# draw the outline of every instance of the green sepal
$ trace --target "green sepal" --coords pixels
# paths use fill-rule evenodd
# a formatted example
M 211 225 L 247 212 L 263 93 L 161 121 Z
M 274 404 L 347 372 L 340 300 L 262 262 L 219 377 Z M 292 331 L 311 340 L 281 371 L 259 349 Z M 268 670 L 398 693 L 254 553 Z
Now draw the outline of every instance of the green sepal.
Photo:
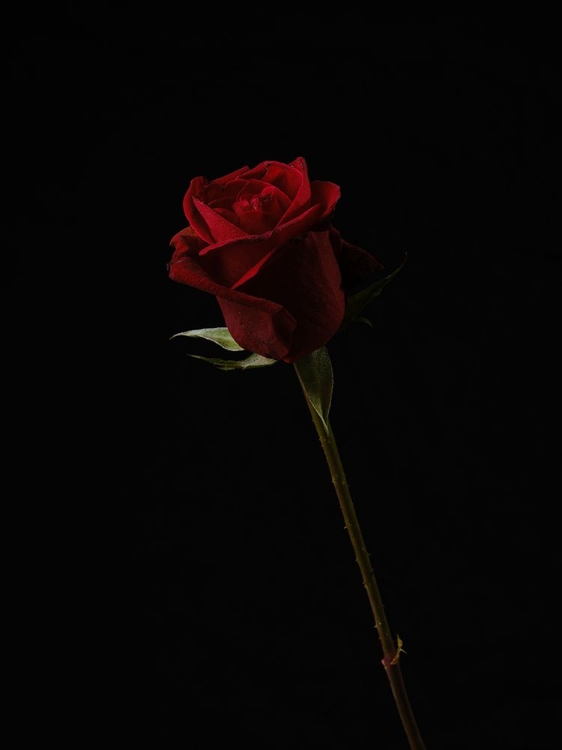
M 373 299 L 379 295 L 384 287 L 401 271 L 405 264 L 407 259 L 407 254 L 400 266 L 388 275 L 365 288 L 350 296 L 347 302 L 344 318 L 340 329 L 347 327 L 350 323 L 355 321 L 368 322 L 366 318 L 357 318 L 360 311 Z
M 208 328 L 198 329 L 177 333 L 170 337 L 172 339 L 179 336 L 202 338 L 212 341 L 228 351 L 244 351 L 243 347 L 239 346 L 233 338 L 227 327 L 218 327 L 216 328 Z
M 329 434 L 329 414 L 332 398 L 334 381 L 332 364 L 326 347 L 321 347 L 313 352 L 300 358 L 294 364 L 301 385 L 309 402 L 322 421 L 327 434 Z
M 263 367 L 275 364 L 279 360 L 267 358 L 261 355 L 252 352 L 247 358 L 240 360 L 227 360 L 216 358 L 212 358 L 199 355 L 189 355 L 191 357 L 205 361 L 214 365 L 219 369 L 225 371 L 237 369 L 247 369 Z

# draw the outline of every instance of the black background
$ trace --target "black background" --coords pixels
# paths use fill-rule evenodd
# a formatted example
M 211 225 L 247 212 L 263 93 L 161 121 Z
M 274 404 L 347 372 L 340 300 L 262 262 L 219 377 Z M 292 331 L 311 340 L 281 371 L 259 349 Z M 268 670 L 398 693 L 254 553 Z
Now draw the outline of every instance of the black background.
M 247 25 L 214 13 L 205 22 L 121 6 L 107 11 L 54 8 L 41 17 L 15 19 L 6 34 L 5 197 L 3 298 L 5 485 L 8 615 L 14 634 L 8 652 L 17 657 L 12 694 L 22 734 L 37 731 L 79 748 L 95 736 L 127 746 L 211 748 L 227 742 L 258 748 L 407 748 L 382 667 L 378 639 L 328 471 L 292 366 L 280 364 L 262 370 L 224 373 L 187 355 L 219 353 L 209 343 L 169 337 L 182 330 L 223 325 L 215 299 L 168 280 L 169 239 L 186 224 L 181 200 L 193 176 L 217 177 L 247 164 L 305 157 L 311 178 L 334 181 L 343 189 L 334 222 L 345 238 L 370 250 L 391 269 L 408 253 L 406 267 L 367 310 L 373 327 L 357 324 L 328 343 L 336 380 L 331 418 L 391 626 L 404 640 L 403 673 L 427 748 L 541 750 L 557 747 L 561 699 L 558 638 L 560 451 L 558 335 L 560 315 L 559 91 L 546 39 L 504 34 L 458 19 L 367 24 L 359 18 L 254 18 Z

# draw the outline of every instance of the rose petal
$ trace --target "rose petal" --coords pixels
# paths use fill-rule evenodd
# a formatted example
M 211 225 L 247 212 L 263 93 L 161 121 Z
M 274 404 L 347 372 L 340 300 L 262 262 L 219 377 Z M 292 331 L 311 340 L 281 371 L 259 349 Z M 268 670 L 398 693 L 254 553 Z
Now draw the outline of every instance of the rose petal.
M 341 234 L 332 226 L 330 230 L 332 244 L 335 250 L 342 275 L 342 282 L 345 290 L 348 291 L 361 284 L 385 267 L 369 252 L 342 239 Z
M 272 300 L 282 306 L 297 322 L 291 341 L 284 341 L 288 352 L 281 358 L 286 362 L 292 362 L 324 345 L 339 330 L 345 311 L 345 296 L 342 288 L 340 271 L 328 231 L 320 232 L 309 232 L 304 238 L 290 242 L 272 254 L 255 275 L 238 287 L 238 291 Z M 251 349 L 265 356 L 275 356 L 266 350 L 265 344 L 261 341 L 259 349 Z M 242 345 L 231 330 L 234 338 Z
M 219 242 L 247 237 L 248 235 L 244 230 L 229 221 L 197 198 L 193 198 L 193 207 L 198 211 L 199 215 L 205 222 L 212 243 Z
M 175 235 L 170 242 L 174 250 L 170 264 L 176 264 L 187 256 L 197 263 L 203 272 L 220 284 L 225 286 L 232 287 L 252 269 L 258 269 L 260 263 L 273 248 L 271 234 L 261 237 L 209 245 L 203 242 L 190 226 Z M 189 283 L 187 280 L 181 283 Z M 177 273 L 181 272 L 176 268 Z
M 184 213 L 190 225 L 195 231 L 204 241 L 209 243 L 213 242 L 213 238 L 204 220 L 200 215 L 194 204 L 194 198 L 200 194 L 208 183 L 207 179 L 203 177 L 196 177 L 191 181 L 188 189 L 183 198 L 183 207 Z
M 217 297 L 227 328 L 236 342 L 246 350 L 259 354 L 268 358 L 286 361 L 293 338 L 296 322 L 291 313 L 281 306 L 264 299 L 229 290 L 229 294 Z
M 324 208 L 319 221 L 323 220 L 330 217 L 334 213 L 336 205 L 341 196 L 341 188 L 336 184 L 331 182 L 315 180 L 311 184 L 311 203 L 320 205 Z

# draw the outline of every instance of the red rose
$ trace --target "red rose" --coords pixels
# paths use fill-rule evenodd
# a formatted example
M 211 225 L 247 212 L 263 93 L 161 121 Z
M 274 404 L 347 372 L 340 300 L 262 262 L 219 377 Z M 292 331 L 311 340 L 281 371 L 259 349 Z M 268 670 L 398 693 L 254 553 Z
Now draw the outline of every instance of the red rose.
M 170 279 L 215 295 L 221 308 L 227 328 L 236 342 L 247 351 L 291 363 L 323 346 L 338 331 L 344 316 L 347 290 L 382 266 L 371 254 L 344 241 L 330 222 L 341 190 L 335 183 L 309 180 L 305 159 L 299 158 L 288 164 L 268 160 L 253 168 L 244 167 L 223 177 L 210 181 L 203 177 L 193 179 L 184 198 L 183 207 L 189 225 L 172 238 L 173 255 L 168 267 Z

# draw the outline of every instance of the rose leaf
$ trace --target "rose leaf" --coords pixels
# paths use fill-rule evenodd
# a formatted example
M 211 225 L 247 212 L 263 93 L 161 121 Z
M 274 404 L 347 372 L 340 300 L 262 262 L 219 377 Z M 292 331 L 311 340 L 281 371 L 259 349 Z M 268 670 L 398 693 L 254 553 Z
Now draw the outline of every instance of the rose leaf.
M 237 344 L 226 327 L 219 327 L 217 328 L 208 328 L 198 329 L 177 333 L 170 337 L 172 339 L 181 336 L 194 337 L 203 338 L 212 341 L 228 351 L 243 351 L 244 349 Z
M 216 358 L 211 358 L 198 355 L 188 355 L 194 358 L 209 362 L 224 371 L 238 369 L 246 369 L 263 367 L 275 364 L 279 360 L 267 358 L 261 355 L 252 352 L 247 358 L 240 360 L 227 360 Z
M 357 318 L 358 313 L 373 299 L 379 295 L 384 287 L 401 271 L 405 264 L 406 257 L 401 265 L 390 274 L 371 285 L 350 296 L 347 303 L 344 319 L 341 327 L 342 329 Z M 364 318 L 362 322 L 366 322 Z

